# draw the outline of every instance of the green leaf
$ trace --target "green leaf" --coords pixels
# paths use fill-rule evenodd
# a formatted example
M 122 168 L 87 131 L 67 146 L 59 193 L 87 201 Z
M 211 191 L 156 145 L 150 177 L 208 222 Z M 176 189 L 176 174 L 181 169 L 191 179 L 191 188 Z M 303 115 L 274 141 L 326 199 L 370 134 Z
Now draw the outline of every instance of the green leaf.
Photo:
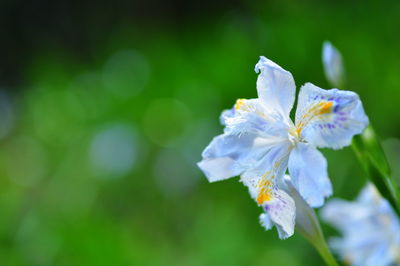
M 371 182 L 375 184 L 381 195 L 388 200 L 398 215 L 400 215 L 400 197 L 399 188 L 394 179 L 391 173 L 390 166 L 388 162 L 379 140 L 371 124 L 362 134 L 354 137 L 352 145 L 353 149 L 366 172 Z

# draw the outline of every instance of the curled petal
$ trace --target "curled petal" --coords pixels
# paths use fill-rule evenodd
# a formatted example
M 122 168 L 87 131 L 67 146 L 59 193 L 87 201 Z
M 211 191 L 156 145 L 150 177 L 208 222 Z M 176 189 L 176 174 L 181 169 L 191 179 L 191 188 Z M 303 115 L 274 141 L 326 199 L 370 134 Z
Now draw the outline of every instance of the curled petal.
M 301 87 L 298 104 L 296 112 L 296 133 L 303 139 L 317 147 L 327 147 L 337 149 L 350 145 L 354 135 L 359 134 L 365 129 L 369 122 L 368 118 L 365 114 L 361 101 L 356 93 L 348 91 L 343 91 L 335 89 L 327 90 L 322 89 L 310 83 L 307 83 Z
M 328 81 L 335 87 L 341 87 L 342 84 L 343 86 L 344 80 L 344 68 L 342 60 L 342 57 L 340 53 L 330 42 L 326 41 L 325 41 L 323 45 L 322 58 L 323 65 L 324 67 L 325 75 Z
M 304 143 L 298 143 L 296 147 L 291 152 L 288 163 L 289 171 L 293 185 L 311 207 L 318 207 L 322 206 L 324 202 L 324 198 L 330 196 L 332 193 L 332 186 L 327 173 L 327 163 L 325 158 L 319 151 L 308 144 Z
M 272 113 L 277 112 L 281 114 L 284 119 L 288 118 L 294 102 L 295 96 L 295 83 L 291 73 L 285 70 L 275 63 L 261 55 L 259 62 L 255 65 L 255 71 L 260 73 L 257 80 L 257 89 L 259 98 L 271 114 Z

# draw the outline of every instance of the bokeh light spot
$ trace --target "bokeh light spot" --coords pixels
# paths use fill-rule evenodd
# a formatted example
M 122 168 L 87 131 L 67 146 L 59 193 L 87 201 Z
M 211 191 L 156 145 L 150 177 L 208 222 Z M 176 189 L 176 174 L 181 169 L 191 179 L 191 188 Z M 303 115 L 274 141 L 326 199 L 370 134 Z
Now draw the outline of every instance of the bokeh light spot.
M 93 137 L 90 148 L 90 160 L 94 170 L 97 174 L 103 177 L 108 177 L 110 178 L 124 175 L 130 172 L 133 168 L 135 164 L 137 156 L 137 143 L 138 143 L 135 130 L 130 125 L 122 123 L 118 123 L 107 126 L 101 130 Z
M 165 149 L 160 151 L 156 159 L 154 167 L 154 172 L 155 180 L 159 187 L 160 191 L 168 196 L 173 197 L 183 195 L 189 192 L 196 184 L 199 179 L 199 175 L 194 164 L 189 163 L 184 156 L 179 150 L 171 149 Z
M 147 85 L 149 77 L 150 68 L 148 62 L 144 56 L 137 52 L 132 50 L 128 50 L 124 51 L 120 51 L 112 55 L 103 68 L 102 80 L 105 88 L 114 96 L 118 98 L 125 98 L 134 96 L 138 93 Z

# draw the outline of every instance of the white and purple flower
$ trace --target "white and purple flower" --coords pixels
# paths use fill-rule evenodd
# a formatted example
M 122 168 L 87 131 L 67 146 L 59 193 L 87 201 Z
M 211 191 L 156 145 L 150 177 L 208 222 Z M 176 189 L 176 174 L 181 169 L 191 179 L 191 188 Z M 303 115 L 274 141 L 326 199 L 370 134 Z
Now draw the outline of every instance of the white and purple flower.
M 356 93 L 348 91 L 342 91 L 335 89 L 325 90 L 307 82 L 300 90 L 294 124 L 289 115 L 295 100 L 295 83 L 291 73 L 264 57 L 261 57 L 255 68 L 256 72 L 260 72 L 257 82 L 258 99 L 239 99 L 232 109 L 224 111 L 221 116 L 221 123 L 225 126 L 224 133 L 214 138 L 202 154 L 203 160 L 197 164 L 205 174 L 210 182 L 217 181 L 240 175 L 242 181 L 249 189 L 251 195 L 266 212 L 262 216 L 262 222 L 267 229 L 276 224 L 281 239 L 292 235 L 294 231 L 295 215 L 295 204 L 291 196 L 281 188 L 280 184 L 288 168 L 293 185 L 310 206 L 319 207 L 323 205 L 324 199 L 332 194 L 332 188 L 327 172 L 327 164 L 326 159 L 315 147 L 339 149 L 350 144 L 353 136 L 362 132 L 368 124 L 368 119 L 364 112 L 360 99 Z
M 342 258 L 345 261 L 352 265 L 361 266 L 375 266 L 400 265 L 400 222 L 389 203 L 381 196 L 372 184 L 368 184 L 361 192 L 356 201 L 348 201 L 337 199 L 330 200 L 322 210 L 322 218 L 337 228 L 342 234 L 343 238 L 335 238 L 331 240 L 331 246 Z

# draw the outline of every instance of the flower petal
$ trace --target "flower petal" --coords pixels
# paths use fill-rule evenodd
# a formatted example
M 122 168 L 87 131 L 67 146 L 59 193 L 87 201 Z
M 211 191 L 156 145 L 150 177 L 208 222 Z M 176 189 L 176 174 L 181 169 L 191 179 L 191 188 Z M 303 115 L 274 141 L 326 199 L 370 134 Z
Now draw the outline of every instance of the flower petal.
M 276 137 L 287 138 L 288 125 L 282 122 L 281 117 L 273 114 L 268 114 L 266 109 L 262 104 L 259 99 L 238 99 L 232 109 L 223 112 L 220 119 L 222 124 L 226 126 L 225 131 L 226 134 L 232 134 L 239 135 L 249 133 L 253 133 L 266 138 Z
M 296 210 L 295 203 L 293 199 L 284 191 L 279 189 L 273 189 L 273 197 L 270 201 L 266 202 L 263 206 L 267 214 L 269 219 L 276 225 L 280 239 L 285 239 L 293 235 L 294 231 Z M 268 231 L 268 226 L 269 224 L 266 222 L 265 215 L 263 220 L 263 224 Z
M 260 222 L 260 223 L 266 230 L 270 230 L 273 226 L 274 224 L 269 216 L 269 214 L 267 213 L 262 213 L 259 218 Z
M 296 114 L 296 130 L 300 137 L 317 147 L 327 147 L 337 149 L 350 145 L 354 135 L 359 134 L 364 130 L 369 123 L 361 102 L 357 94 L 350 91 L 343 91 L 335 89 L 327 90 L 322 89 L 310 83 L 306 83 L 300 90 L 299 99 Z
M 241 175 L 241 181 L 247 186 L 252 197 L 256 200 L 259 205 L 263 205 L 267 201 L 272 200 L 274 195 L 273 190 L 277 185 L 277 181 L 282 178 L 287 168 L 287 163 L 291 145 L 290 141 L 283 141 L 283 142 L 272 145 L 268 148 L 262 158 L 259 159 L 256 164 L 255 164 Z
M 372 183 L 367 183 L 367 185 L 362 189 L 357 198 L 357 202 L 362 203 L 370 207 L 371 206 L 381 204 L 382 198 L 377 189 Z
M 288 166 L 293 185 L 311 207 L 318 207 L 322 206 L 324 202 L 324 198 L 330 196 L 332 193 L 332 186 L 327 173 L 327 162 L 323 155 L 317 150 L 308 144 L 306 143 L 298 143 L 296 147 L 291 152 L 289 159 Z
M 269 148 L 263 158 L 258 161 L 252 168 L 244 172 L 241 176 L 241 181 L 247 186 L 252 197 L 256 200 L 259 205 L 263 207 L 266 212 L 265 214 L 260 216 L 260 220 L 262 224 L 266 229 L 270 229 L 274 223 L 277 227 L 280 238 L 284 239 L 292 235 L 294 230 L 295 209 L 294 202 L 287 193 L 278 188 L 278 182 L 283 176 L 287 168 L 288 155 L 289 155 L 291 144 L 288 140 L 279 143 L 275 144 Z
M 371 206 L 363 206 L 357 203 L 343 200 L 339 199 L 332 199 L 325 205 L 321 212 L 321 217 L 326 221 L 343 231 L 351 231 L 357 228 L 357 225 L 359 225 L 360 221 L 366 221 L 371 214 Z
M 399 220 L 388 202 L 379 195 L 374 187 L 369 184 L 360 194 L 356 201 L 348 201 L 335 199 L 328 202 L 322 210 L 321 217 L 335 227 L 341 232 L 343 236 L 330 241 L 332 249 L 338 253 L 341 257 L 346 259 L 353 265 L 391 265 L 399 258 L 398 255 L 400 251 L 400 225 Z
M 291 73 L 285 70 L 275 63 L 261 55 L 259 62 L 255 65 L 255 71 L 260 73 L 257 80 L 257 86 L 258 96 L 270 113 L 276 112 L 280 113 L 284 119 L 289 118 L 289 114 L 294 102 L 295 96 L 295 83 Z
M 202 153 L 203 160 L 197 164 L 204 173 L 210 182 L 220 181 L 240 174 L 245 170 L 254 168 L 268 150 L 271 147 L 281 140 L 277 139 L 264 139 L 257 136 L 256 134 L 249 133 L 247 134 L 237 135 L 223 134 L 215 137 Z
M 245 169 L 243 164 L 241 164 L 248 156 L 253 145 L 254 137 L 253 135 L 248 135 L 240 136 L 223 134 L 214 138 L 211 142 L 205 149 L 202 154 L 203 160 L 197 164 L 201 170 L 202 170 L 210 182 L 220 181 L 240 174 Z

